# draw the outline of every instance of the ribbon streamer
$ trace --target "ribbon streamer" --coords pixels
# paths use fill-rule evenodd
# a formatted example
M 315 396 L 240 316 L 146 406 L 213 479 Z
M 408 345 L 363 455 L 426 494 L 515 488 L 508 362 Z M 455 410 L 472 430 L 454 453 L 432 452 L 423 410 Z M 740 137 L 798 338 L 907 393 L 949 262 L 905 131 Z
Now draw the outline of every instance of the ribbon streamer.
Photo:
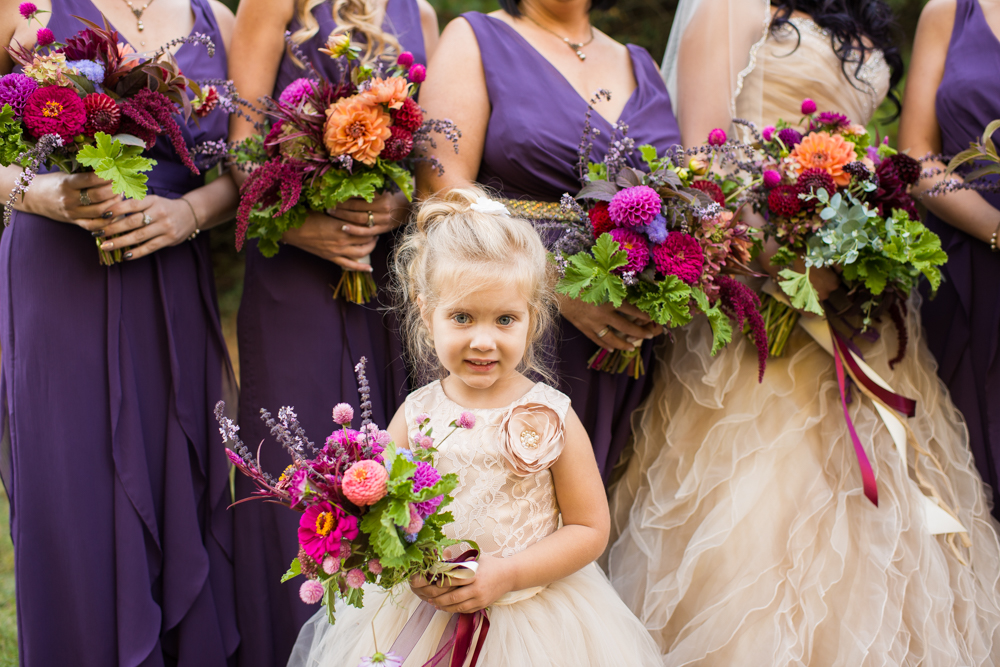
M 834 345 L 834 357 L 840 397 L 845 418 L 861 471 L 864 491 L 865 496 L 877 507 L 878 503 L 877 485 L 874 473 L 852 421 L 849 412 L 847 402 L 845 371 L 839 348 Z M 830 332 L 835 341 L 837 334 L 830 325 Z

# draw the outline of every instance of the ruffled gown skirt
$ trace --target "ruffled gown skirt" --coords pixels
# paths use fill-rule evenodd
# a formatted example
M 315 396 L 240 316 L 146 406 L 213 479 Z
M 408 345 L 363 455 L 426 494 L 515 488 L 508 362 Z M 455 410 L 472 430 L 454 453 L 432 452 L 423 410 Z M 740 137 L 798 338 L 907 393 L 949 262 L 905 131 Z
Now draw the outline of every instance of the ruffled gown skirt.
M 704 321 L 677 333 L 673 347 L 660 349 L 652 395 L 633 417 L 636 449 L 623 477 L 612 491 L 613 544 L 607 557 L 612 584 L 658 642 L 668 665 L 929 665 L 993 665 L 1000 647 L 1000 547 L 982 483 L 971 458 L 965 426 L 942 385 L 915 318 L 920 306 L 911 303 L 908 320 L 909 353 L 891 372 L 886 361 L 896 354 L 896 331 L 888 325 L 877 342 L 863 348 L 865 360 L 900 393 L 918 400 L 916 416 L 906 421 L 919 442 L 938 462 L 920 456 L 919 469 L 967 528 L 971 548 L 955 537 L 929 534 L 917 485 L 869 400 L 855 390 L 849 411 L 878 478 L 879 507 L 867 501 L 840 401 L 832 357 L 798 328 L 783 359 L 770 359 L 762 385 L 757 383 L 756 349 L 744 338 L 710 358 L 711 331 Z
M 639 622 L 623 604 L 596 565 L 591 565 L 546 587 L 533 597 L 506 605 L 496 604 L 489 609 L 490 626 L 478 664 L 482 667 L 643 667 L 663 664 L 657 646 Z M 380 650 L 387 651 L 421 601 L 406 588 L 398 589 L 391 596 L 375 587 L 365 592 L 365 606 L 361 609 L 338 604 L 336 625 L 328 625 L 326 610 L 321 610 L 302 628 L 288 667 L 356 667 L 362 658 L 375 653 L 375 636 Z M 419 667 L 434 654 L 451 614 L 438 611 L 402 667 Z

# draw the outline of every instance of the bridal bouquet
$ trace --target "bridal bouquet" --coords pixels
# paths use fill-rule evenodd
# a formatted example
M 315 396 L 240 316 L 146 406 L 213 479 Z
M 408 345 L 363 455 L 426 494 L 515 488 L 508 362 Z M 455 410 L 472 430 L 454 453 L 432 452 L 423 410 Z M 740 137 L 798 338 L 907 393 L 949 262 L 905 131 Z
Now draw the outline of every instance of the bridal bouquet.
M 458 542 L 446 537 L 442 528 L 454 519 L 445 509 L 458 482 L 456 474 L 441 475 L 431 462 L 435 449 L 428 416 L 422 415 L 413 449 L 396 448 L 388 433 L 371 422 L 364 357 L 356 367 L 361 395 L 362 418 L 359 430 L 350 428 L 355 411 L 344 402 L 333 407 L 333 421 L 338 425 L 320 449 L 306 438 L 291 407 L 281 408 L 276 421 L 263 409 L 261 416 L 293 460 L 277 480 L 261 469 L 254 455 L 240 442 L 237 426 L 223 414 L 223 403 L 216 405 L 216 414 L 231 463 L 258 486 L 252 497 L 280 503 L 301 514 L 298 532 L 299 552 L 281 581 L 304 576 L 299 593 L 306 604 L 324 603 L 331 624 L 335 622 L 334 603 L 337 597 L 356 607 L 363 607 L 363 585 L 367 582 L 388 590 L 417 574 L 433 576 L 447 574 L 449 564 L 443 562 L 444 549 Z M 470 413 L 461 413 L 441 442 L 460 428 L 473 429 L 476 418 Z
M 747 266 L 755 247 L 750 228 L 735 215 L 744 202 L 751 178 L 739 168 L 721 169 L 716 167 L 735 166 L 737 148 L 717 129 L 704 150 L 659 156 L 652 146 L 638 147 L 649 173 L 625 166 L 619 146 L 629 150 L 628 139 L 618 142 L 602 163 L 588 163 L 587 183 L 574 199 L 582 203 L 581 224 L 569 228 L 562 239 L 555 244 L 554 256 L 563 274 L 556 291 L 595 304 L 631 302 L 655 322 L 669 329 L 687 325 L 698 312 L 708 317 L 713 333 L 712 355 L 732 340 L 733 324 L 741 329 L 746 322 L 756 334 L 761 376 L 765 367 L 767 344 L 756 294 L 732 274 L 750 274 Z M 611 352 L 601 349 L 590 360 L 590 368 L 640 377 L 644 370 L 639 351 Z M 565 207 L 580 206 L 566 195 Z
M 284 231 L 302 226 L 310 211 L 326 211 L 354 197 L 371 202 L 377 194 L 398 190 L 411 200 L 414 188 L 412 172 L 414 147 L 423 144 L 433 146 L 430 131 L 442 132 L 457 146 L 457 132 L 449 121 L 424 121 L 423 112 L 414 99 L 417 87 L 424 79 L 425 67 L 414 63 L 412 54 L 404 51 L 390 68 L 379 62 L 373 67 L 361 62 L 348 34 L 332 34 L 323 53 L 340 61 L 341 78 L 327 81 L 309 63 L 305 55 L 289 40 L 289 45 L 299 60 L 307 64 L 309 76 L 292 81 L 276 99 L 265 99 L 266 113 L 272 121 L 269 133 L 252 138 L 237 150 L 236 161 L 253 169 L 241 189 L 242 200 L 237 215 L 237 249 L 241 249 L 246 238 L 258 238 L 258 249 L 266 258 L 276 254 Z M 343 294 L 352 303 L 367 303 L 377 290 L 369 272 L 344 271 L 333 297 Z
M 15 198 L 23 195 L 42 165 L 69 173 L 91 170 L 111 182 L 114 193 L 139 200 L 146 196 L 146 174 L 157 163 L 142 153 L 155 145 L 160 135 L 166 135 L 183 162 L 195 174 L 199 174 L 174 115 L 204 117 L 219 104 L 220 94 L 214 85 L 203 88 L 183 75 L 168 48 L 183 42 L 203 43 L 211 57 L 215 47 L 207 37 L 199 35 L 172 41 L 148 57 L 139 56 L 111 29 L 80 18 L 85 27 L 62 44 L 55 42 L 52 32 L 44 26 L 37 31 L 36 44 L 31 50 L 18 44 L 5 50 L 24 71 L 0 76 L 0 165 L 17 164 L 24 168 L 8 201 L 4 217 L 8 224 Z M 43 11 L 26 1 L 18 9 L 30 23 Z M 102 264 L 110 265 L 121 260 L 121 248 L 111 252 L 99 251 Z M 98 246 L 107 239 L 97 239 Z
M 763 172 L 759 185 L 761 209 L 768 221 L 764 231 L 781 245 L 770 263 L 786 267 L 780 271 L 780 288 L 795 309 L 767 296 L 765 308 L 771 355 L 780 356 L 801 310 L 825 316 L 825 311 L 809 278 L 810 269 L 836 266 L 847 294 L 834 293 L 828 305 L 840 314 L 860 314 L 863 331 L 886 311 L 901 331 L 906 297 L 924 276 L 935 291 L 941 280 L 940 266 L 947 260 L 938 237 L 920 222 L 917 209 L 907 189 L 920 178 L 920 162 L 889 147 L 887 141 L 875 146 L 867 130 L 836 111 L 817 113 L 814 101 L 806 99 L 802 105 L 803 118 L 797 127 L 781 122 L 757 135 Z M 804 258 L 805 272 L 799 272 L 790 267 L 799 256 Z M 895 363 L 905 352 L 905 339 L 900 332 L 900 351 Z

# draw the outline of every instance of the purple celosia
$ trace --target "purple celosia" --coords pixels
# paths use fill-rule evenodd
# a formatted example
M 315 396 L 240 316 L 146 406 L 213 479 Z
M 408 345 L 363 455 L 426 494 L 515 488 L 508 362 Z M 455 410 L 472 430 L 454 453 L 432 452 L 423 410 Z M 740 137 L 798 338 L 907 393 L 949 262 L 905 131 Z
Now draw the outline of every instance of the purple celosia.
M 644 270 L 649 260 L 650 253 L 648 244 L 645 238 L 635 231 L 629 229 L 617 228 L 609 232 L 612 238 L 619 243 L 620 249 L 627 253 L 627 265 L 616 269 L 616 273 L 634 272 L 639 273 Z
M 657 214 L 649 224 L 643 227 L 636 228 L 636 230 L 646 235 L 650 242 L 655 245 L 661 244 L 665 241 L 667 236 L 666 219 L 662 214 Z
M 25 100 L 38 88 L 38 83 L 26 75 L 19 73 L 11 73 L 0 77 L 0 108 L 4 104 L 10 105 L 16 118 L 22 118 Z
M 799 144 L 802 140 L 802 134 L 793 128 L 784 128 L 778 131 L 778 137 L 785 146 L 785 147 L 790 149 Z
M 293 81 L 283 90 L 279 96 L 279 101 L 290 106 L 297 107 L 304 98 L 315 93 L 315 83 L 311 80 L 307 78 L 298 78 Z
M 744 322 L 748 322 L 753 335 L 754 343 L 758 352 L 759 381 L 762 381 L 768 355 L 768 342 L 765 323 L 759 310 L 760 306 L 760 300 L 756 293 L 746 285 L 732 277 L 724 275 L 719 275 L 714 279 L 720 289 L 719 294 L 723 309 L 736 319 L 738 330 L 743 328 Z
M 608 207 L 608 212 L 613 222 L 619 225 L 631 227 L 643 226 L 649 224 L 657 214 L 661 212 L 662 205 L 660 196 L 652 187 L 640 185 L 623 189 L 614 195 Z
M 702 274 L 704 263 L 704 251 L 696 239 L 692 236 L 678 232 L 671 232 L 664 243 L 654 248 L 652 252 L 654 263 L 658 272 L 664 275 L 673 275 L 689 285 L 697 283 Z
M 440 473 L 431 465 L 423 461 L 419 461 L 413 479 L 413 492 L 416 493 L 424 489 L 434 486 L 441 478 Z M 436 511 L 443 499 L 443 496 L 437 496 L 423 502 L 413 503 L 413 506 L 422 517 L 426 517 L 432 514 Z

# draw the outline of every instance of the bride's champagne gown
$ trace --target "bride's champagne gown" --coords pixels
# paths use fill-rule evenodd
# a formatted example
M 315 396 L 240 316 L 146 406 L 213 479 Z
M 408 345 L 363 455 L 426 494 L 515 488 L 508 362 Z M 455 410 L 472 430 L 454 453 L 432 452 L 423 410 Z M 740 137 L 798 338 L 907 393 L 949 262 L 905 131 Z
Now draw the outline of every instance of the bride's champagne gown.
M 920 444 L 937 458 L 941 471 L 924 456 L 917 465 L 968 530 L 969 548 L 958 538 L 929 533 L 917 482 L 867 399 L 855 391 L 849 411 L 878 478 L 879 507 L 867 501 L 840 401 L 833 358 L 800 328 L 793 334 L 783 358 L 770 359 L 762 384 L 757 383 L 757 353 L 748 339 L 739 339 L 711 358 L 711 332 L 705 320 L 675 334 L 675 342 L 660 349 L 651 395 L 634 416 L 635 450 L 622 479 L 612 490 L 612 512 L 618 537 L 608 555 L 612 583 L 659 643 L 667 665 L 993 665 L 994 643 L 1000 652 L 1000 549 L 981 480 L 972 462 L 965 426 L 937 376 L 920 327 L 915 297 L 906 320 L 910 347 L 904 360 L 890 371 L 887 361 L 897 354 L 896 329 L 886 323 L 877 342 L 860 345 L 866 362 L 901 394 L 918 400 L 917 415 L 906 421 Z M 809 19 L 792 19 L 802 39 L 789 27 L 757 43 L 738 89 L 735 111 L 762 127 L 783 118 L 795 123 L 802 98 L 814 98 L 820 110 L 838 110 L 860 124 L 869 122 L 888 89 L 890 72 L 880 52 L 874 53 L 850 82 L 832 48 L 829 36 Z

